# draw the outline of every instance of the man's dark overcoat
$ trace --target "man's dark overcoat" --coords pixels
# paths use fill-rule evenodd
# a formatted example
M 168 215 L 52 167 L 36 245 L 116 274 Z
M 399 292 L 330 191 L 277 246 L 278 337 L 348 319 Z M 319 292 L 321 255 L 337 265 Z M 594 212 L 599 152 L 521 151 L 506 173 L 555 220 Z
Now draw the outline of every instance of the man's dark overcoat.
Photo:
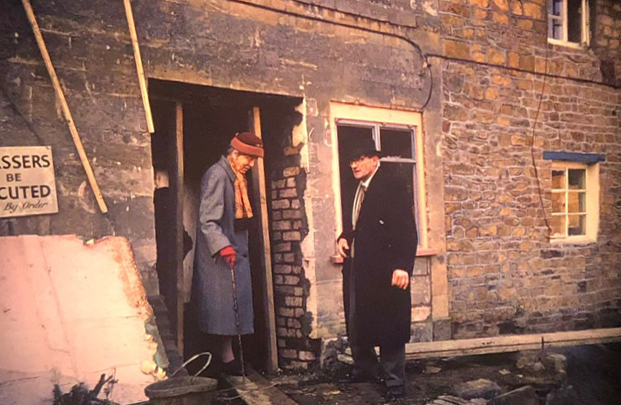
M 392 274 L 395 269 L 402 269 L 412 274 L 417 245 L 417 235 L 412 201 L 408 198 L 404 182 L 388 173 L 385 168 L 380 166 L 371 181 L 365 195 L 359 215 L 356 230 L 352 231 L 351 216 L 345 220 L 344 231 L 340 237 L 346 238 L 351 246 L 354 239 L 354 258 L 347 257 L 343 263 L 344 300 L 349 341 L 359 346 L 380 345 L 400 345 L 408 342 L 410 337 L 411 317 L 411 306 L 410 287 L 404 290 L 391 286 Z

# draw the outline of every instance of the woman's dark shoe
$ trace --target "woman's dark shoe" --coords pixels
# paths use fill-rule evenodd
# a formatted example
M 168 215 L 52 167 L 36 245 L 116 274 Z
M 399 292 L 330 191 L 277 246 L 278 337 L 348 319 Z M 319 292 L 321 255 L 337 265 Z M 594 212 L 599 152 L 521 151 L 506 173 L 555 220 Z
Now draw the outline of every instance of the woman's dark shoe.
M 221 374 L 225 375 L 226 376 L 243 376 L 242 370 L 241 363 L 238 359 L 234 359 L 234 360 L 228 363 L 222 363 L 221 368 Z

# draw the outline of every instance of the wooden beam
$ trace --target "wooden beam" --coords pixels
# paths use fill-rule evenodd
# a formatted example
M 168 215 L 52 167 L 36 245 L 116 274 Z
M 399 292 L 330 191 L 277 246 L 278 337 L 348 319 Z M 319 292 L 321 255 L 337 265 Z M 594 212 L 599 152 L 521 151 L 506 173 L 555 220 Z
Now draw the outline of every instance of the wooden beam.
M 175 312 L 177 345 L 182 356 L 184 352 L 184 273 L 183 264 L 184 230 L 183 219 L 184 215 L 183 211 L 184 203 L 184 145 L 183 141 L 184 125 L 183 106 L 181 102 L 177 102 L 175 106 L 176 115 L 175 122 L 175 160 L 176 164 L 175 173 L 175 236 L 176 241 L 175 246 L 176 285 L 175 294 L 176 299 Z
M 97 183 L 93 172 L 80 138 L 79 134 L 75 125 L 68 105 L 63 91 L 53 65 L 48 51 L 37 22 L 30 0 L 22 0 L 23 5 L 34 34 L 35 38 L 49 74 L 58 99 L 61 105 L 63 115 L 67 123 L 80 159 L 85 171 L 90 185 L 100 210 L 104 215 L 108 210 Z
M 406 345 L 406 359 L 410 360 L 424 358 L 462 356 L 541 349 L 543 341 L 543 347 L 554 347 L 608 343 L 621 341 L 621 328 L 603 329 L 536 334 L 499 336 L 495 337 L 418 343 L 410 343 Z
M 253 175 L 254 186 L 259 190 L 261 225 L 262 233 L 261 238 L 262 246 L 264 247 L 263 256 L 263 262 L 265 271 L 264 280 L 264 305 L 266 321 L 267 341 L 267 365 L 270 372 L 275 372 L 278 368 L 278 360 L 276 334 L 274 299 L 271 254 L 271 244 L 269 230 L 269 224 L 267 202 L 266 183 L 263 159 L 258 159 L 254 168 Z M 260 111 L 259 107 L 253 107 L 252 115 L 253 129 L 255 134 L 260 138 L 262 137 Z
M 621 328 L 611 328 L 607 329 L 597 329 L 580 331 L 560 332 L 537 334 L 499 336 L 493 337 L 417 343 L 407 343 L 406 348 L 406 359 L 410 360 L 439 357 L 452 357 L 534 350 L 541 350 L 543 341 L 543 348 L 611 343 L 616 342 L 621 342 Z M 345 349 L 345 354 L 351 356 L 351 349 Z M 375 347 L 375 352 L 379 355 L 379 347 Z
M 155 132 L 151 109 L 149 100 L 145 75 L 141 58 L 137 34 L 130 0 L 124 0 L 124 5 L 130 33 L 134 54 L 140 89 L 145 112 L 148 132 L 152 134 Z

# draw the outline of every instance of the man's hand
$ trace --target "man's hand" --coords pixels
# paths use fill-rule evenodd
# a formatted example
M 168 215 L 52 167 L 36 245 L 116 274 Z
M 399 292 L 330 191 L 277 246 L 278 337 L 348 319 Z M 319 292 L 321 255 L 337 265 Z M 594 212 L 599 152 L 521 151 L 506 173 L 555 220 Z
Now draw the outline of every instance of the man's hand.
M 236 253 L 232 246 L 226 246 L 218 252 L 221 257 L 225 260 L 228 265 L 232 268 L 234 267 L 236 259 Z
M 408 272 L 404 270 L 399 269 L 395 269 L 393 272 L 392 279 L 392 286 L 405 290 L 408 287 L 410 279 Z
M 337 240 L 337 253 L 343 258 L 347 257 L 350 247 L 348 242 L 345 238 L 341 238 Z

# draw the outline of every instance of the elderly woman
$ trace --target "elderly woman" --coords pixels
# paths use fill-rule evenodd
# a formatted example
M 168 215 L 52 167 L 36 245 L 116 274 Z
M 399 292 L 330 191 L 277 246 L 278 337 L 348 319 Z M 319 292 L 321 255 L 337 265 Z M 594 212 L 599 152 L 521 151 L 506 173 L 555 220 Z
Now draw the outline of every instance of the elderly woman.
M 250 265 L 248 255 L 248 242 L 247 223 L 253 216 L 249 200 L 245 175 L 264 154 L 262 140 L 251 133 L 243 132 L 236 135 L 232 140 L 227 154 L 207 170 L 202 179 L 196 254 L 193 279 L 192 298 L 196 305 L 199 329 L 203 332 L 214 336 L 218 344 L 214 354 L 217 360 L 221 361 L 221 373 L 231 375 L 241 375 L 241 363 L 235 356 L 232 347 L 232 340 L 234 336 L 254 333 Z M 231 269 L 234 269 L 237 295 L 238 322 L 235 315 L 232 284 Z

